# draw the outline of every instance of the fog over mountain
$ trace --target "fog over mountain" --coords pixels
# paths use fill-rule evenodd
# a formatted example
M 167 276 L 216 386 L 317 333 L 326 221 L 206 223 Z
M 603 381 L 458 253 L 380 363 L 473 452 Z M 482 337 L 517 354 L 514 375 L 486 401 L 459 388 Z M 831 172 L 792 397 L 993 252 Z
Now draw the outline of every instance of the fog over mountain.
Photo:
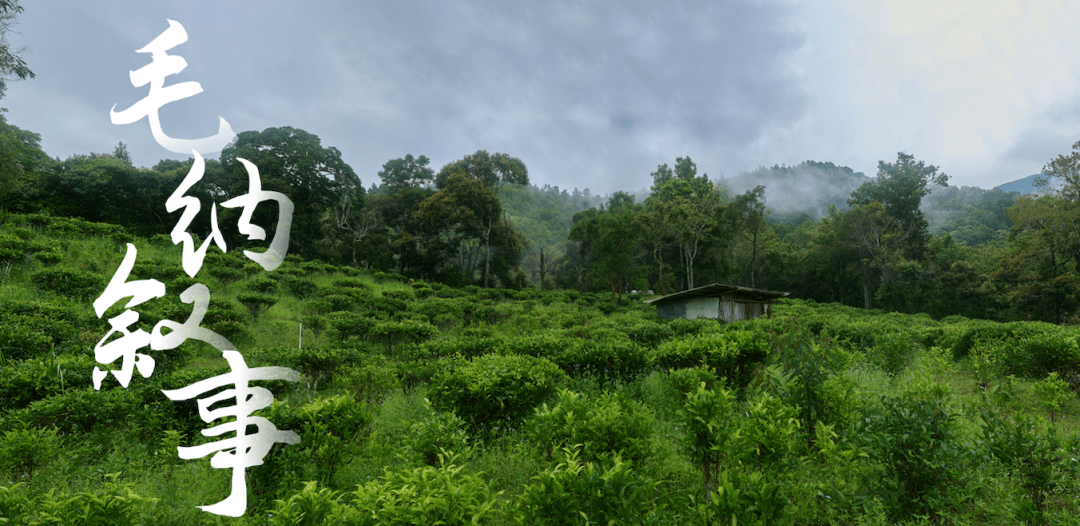
M 734 195 L 740 194 L 753 189 L 759 185 L 765 186 L 766 207 L 776 213 L 807 212 L 815 221 L 826 215 L 829 205 L 846 208 L 848 199 L 853 191 L 872 178 L 845 166 L 838 166 L 830 162 L 819 162 L 808 160 L 794 166 L 775 165 L 771 168 L 761 167 L 751 172 L 745 172 L 733 178 L 723 178 L 719 181 Z

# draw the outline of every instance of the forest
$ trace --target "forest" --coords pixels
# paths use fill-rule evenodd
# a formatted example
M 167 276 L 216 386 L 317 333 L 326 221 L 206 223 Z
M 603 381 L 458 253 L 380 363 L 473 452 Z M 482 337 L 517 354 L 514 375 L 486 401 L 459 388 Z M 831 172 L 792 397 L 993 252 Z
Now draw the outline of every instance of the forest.
M 1075 322 L 1080 284 L 1075 277 L 1080 248 L 1076 165 L 1080 149 L 1049 162 L 1043 173 L 1066 180 L 1064 188 L 1030 195 L 947 185 L 948 177 L 934 166 L 901 152 L 893 162 L 880 161 L 875 178 L 829 162 L 806 161 L 798 165 L 765 167 L 729 180 L 712 180 L 687 156 L 652 170 L 653 186 L 635 195 L 622 191 L 606 196 L 530 184 L 526 163 L 508 154 L 478 151 L 435 170 L 424 155 L 388 160 L 366 188 L 336 147 L 324 147 L 316 134 L 284 127 L 240 133 L 237 143 L 206 163 L 202 181 L 187 192 L 220 215 L 225 244 L 242 248 L 246 241 L 234 226 L 241 211 L 216 206 L 247 191 L 247 175 L 237 158 L 248 159 L 263 173 L 263 189 L 284 193 L 295 205 L 291 250 L 300 257 L 450 285 L 609 293 L 613 301 L 633 290 L 664 294 L 716 282 L 790 292 L 793 297 L 908 313 L 924 312 L 937 319 L 951 315 L 1007 321 Z M 43 213 L 117 225 L 137 236 L 168 235 L 181 212 L 167 212 L 166 201 L 191 169 L 193 161 L 163 160 L 150 169 L 134 167 L 122 142 L 112 153 L 78 154 L 61 161 L 42 152 L 39 135 L 0 120 L 0 209 L 17 213 Z M 210 216 L 204 212 L 188 229 L 202 240 L 211 234 Z M 255 220 L 272 221 L 273 210 L 262 209 Z

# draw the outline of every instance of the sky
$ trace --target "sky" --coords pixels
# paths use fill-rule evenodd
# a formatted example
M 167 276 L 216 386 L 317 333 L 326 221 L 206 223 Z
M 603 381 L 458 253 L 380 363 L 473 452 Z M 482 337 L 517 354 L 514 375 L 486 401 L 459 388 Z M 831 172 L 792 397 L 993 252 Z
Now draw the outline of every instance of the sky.
M 409 154 L 428 156 L 434 169 L 480 150 L 506 153 L 525 161 L 532 184 L 584 189 L 600 194 L 647 189 L 657 166 L 688 155 L 713 180 L 776 164 L 794 165 L 806 160 L 835 163 L 874 176 L 879 161 L 896 162 L 898 152 L 909 153 L 949 174 L 951 185 L 989 188 L 1039 172 L 1054 157 L 1068 154 L 1080 137 L 1080 31 L 1080 2 L 1003 0 L 870 2 L 859 0 L 680 1 L 455 1 L 421 2 L 190 0 L 22 0 L 24 10 L 6 41 L 17 48 L 37 78 L 11 83 L 1 103 L 11 124 L 41 134 L 44 151 L 54 157 L 111 152 L 122 140 L 137 166 L 151 167 L 163 158 L 184 159 L 155 142 L 147 117 L 130 124 L 112 124 L 109 110 L 122 111 L 148 96 L 149 86 L 134 87 L 128 73 L 151 63 L 150 53 L 136 53 L 177 21 L 189 37 L 167 53 L 185 59 L 187 68 L 165 79 L 165 86 L 198 81 L 203 92 L 159 108 L 164 134 L 183 140 L 215 135 L 221 117 L 237 132 L 288 126 L 318 135 L 323 145 L 337 147 L 367 187 L 376 182 L 383 163 Z

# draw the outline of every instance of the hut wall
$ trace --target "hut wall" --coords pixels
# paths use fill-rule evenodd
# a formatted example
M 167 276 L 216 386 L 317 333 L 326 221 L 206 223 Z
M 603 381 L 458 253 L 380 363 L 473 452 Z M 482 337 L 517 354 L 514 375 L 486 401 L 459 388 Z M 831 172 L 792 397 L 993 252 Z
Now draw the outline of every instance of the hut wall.
M 719 315 L 719 298 L 713 297 L 702 297 L 698 298 L 688 298 L 686 301 L 686 308 L 685 317 L 689 320 L 700 318 L 705 318 L 716 319 Z
M 662 318 L 669 319 L 682 318 L 686 318 L 686 300 L 675 299 L 657 303 L 656 306 L 658 315 Z

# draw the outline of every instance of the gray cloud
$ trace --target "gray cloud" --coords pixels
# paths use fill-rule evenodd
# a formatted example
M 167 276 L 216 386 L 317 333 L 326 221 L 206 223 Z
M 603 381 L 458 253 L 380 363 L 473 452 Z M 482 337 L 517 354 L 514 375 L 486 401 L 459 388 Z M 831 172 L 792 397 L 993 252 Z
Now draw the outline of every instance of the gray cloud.
M 368 185 L 384 162 L 408 153 L 428 155 L 437 167 L 480 149 L 505 152 L 525 160 L 534 182 L 604 192 L 648 186 L 654 166 L 688 154 L 709 174 L 747 170 L 777 159 L 746 158 L 747 147 L 802 118 L 809 97 L 787 63 L 805 39 L 792 28 L 788 6 L 761 2 L 686 2 L 673 7 L 650 2 L 381 2 L 377 3 L 323 2 L 314 8 L 286 2 L 98 2 L 54 1 L 48 5 L 28 3 L 17 28 L 32 51 L 25 57 L 39 78 L 13 84 L 3 102 L 12 123 L 42 134 L 46 151 L 55 156 L 110 150 L 120 139 L 129 144 L 136 163 L 149 166 L 172 155 L 154 142 L 145 121 L 118 127 L 109 122 L 108 109 L 125 109 L 148 91 L 131 86 L 126 72 L 149 63 L 149 56 L 135 52 L 167 28 L 166 17 L 184 24 L 190 41 L 169 52 L 186 58 L 188 69 L 166 82 L 199 81 L 205 92 L 162 108 L 165 132 L 177 138 L 196 138 L 214 134 L 219 114 L 238 131 L 291 125 L 318 135 L 326 146 L 336 146 Z

